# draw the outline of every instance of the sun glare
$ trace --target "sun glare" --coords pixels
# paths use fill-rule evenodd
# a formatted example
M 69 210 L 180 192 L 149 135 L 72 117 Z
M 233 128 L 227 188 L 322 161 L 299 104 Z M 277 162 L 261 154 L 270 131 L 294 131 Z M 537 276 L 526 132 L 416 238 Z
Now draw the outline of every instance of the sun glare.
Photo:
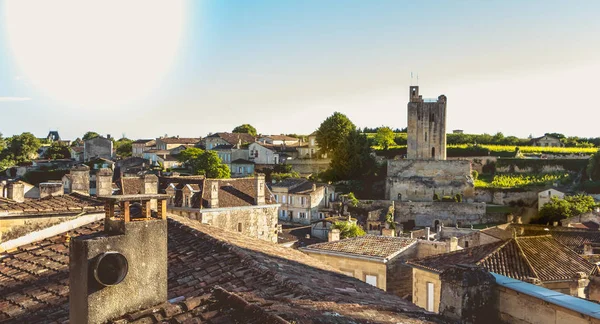
M 37 87 L 39 91 L 61 102 L 79 107 L 123 108 L 127 103 L 144 98 L 154 90 L 170 68 L 176 57 L 184 25 L 185 6 L 183 1 L 156 1 L 152 0 L 104 1 L 57 0 L 46 1 L 10 0 L 5 3 L 5 20 L 10 49 L 19 67 L 30 83 Z

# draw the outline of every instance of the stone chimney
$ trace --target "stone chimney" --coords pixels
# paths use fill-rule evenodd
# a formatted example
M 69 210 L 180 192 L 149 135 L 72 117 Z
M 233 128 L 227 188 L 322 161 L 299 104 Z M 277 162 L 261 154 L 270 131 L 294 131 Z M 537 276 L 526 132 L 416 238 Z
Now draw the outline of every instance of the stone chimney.
M 256 193 L 255 204 L 258 205 L 264 205 L 265 203 L 265 175 L 263 174 L 257 174 L 255 179 L 256 183 Z
M 40 199 L 46 198 L 47 197 L 58 196 L 62 196 L 64 193 L 64 189 L 62 183 L 56 182 L 45 182 L 39 184 Z
M 458 241 L 457 237 L 451 237 L 450 239 L 449 248 L 449 252 L 452 252 L 457 250 L 458 248 Z
M 328 233 L 328 242 L 337 241 L 341 240 L 340 239 L 340 230 L 338 229 L 330 229 L 330 231 Z
M 157 176 L 152 174 L 147 174 L 143 176 L 144 182 L 144 194 L 158 194 L 159 181 Z M 157 203 L 156 199 L 152 199 L 150 202 L 151 209 L 153 210 L 157 210 Z
M 24 184 L 21 182 L 13 182 L 8 184 L 7 189 L 7 198 L 15 201 L 20 203 L 24 202 Z
M 218 196 L 219 190 L 219 184 L 218 180 L 208 182 L 210 183 L 209 202 L 208 200 L 209 208 L 218 208 L 219 206 L 219 200 Z
M 138 195 L 134 198 L 123 198 L 123 196 L 104 196 L 98 198 L 105 201 L 106 214 L 104 232 L 94 236 L 80 236 L 70 240 L 69 277 L 69 301 L 70 323 L 104 323 L 128 313 L 151 307 L 167 301 L 167 229 L 166 210 L 159 211 L 158 218 L 143 218 L 132 222 L 129 208 L 131 202 L 142 202 L 145 207 L 149 203 L 149 199 L 157 199 L 162 203 L 169 197 L 165 195 Z M 115 213 L 115 204 L 119 205 L 120 214 Z
M 71 192 L 75 192 L 86 195 L 89 195 L 90 187 L 90 178 L 89 174 L 90 168 L 84 164 L 73 167 L 70 171 L 71 179 Z
M 108 196 L 112 195 L 112 189 L 113 171 L 108 168 L 101 168 L 96 174 L 96 196 Z
M 578 272 L 573 276 L 573 280 L 571 284 L 570 291 L 570 295 L 582 298 L 586 298 L 585 288 L 587 287 L 590 281 L 588 278 L 587 274 L 583 272 Z
M 593 252 L 593 248 L 591 242 L 584 242 L 583 250 L 583 254 L 586 255 L 590 255 L 594 254 Z
M 314 182 L 312 185 L 312 190 L 313 192 L 317 190 L 317 186 Z
M 381 229 L 381 235 L 384 236 L 395 237 L 395 230 L 388 227 L 390 226 L 386 224 L 386 228 Z
M 497 313 L 499 312 L 495 309 L 497 294 L 493 293 L 495 289 L 496 281 L 494 277 L 488 272 L 480 267 L 467 265 L 457 265 L 446 270 L 440 275 L 441 289 L 439 309 L 439 313 L 445 317 L 456 320 L 462 323 L 498 323 Z
M 5 187 L 6 189 L 6 183 L 7 182 L 3 181 L 1 182 L 0 183 L 0 197 L 5 198 L 6 198 Z

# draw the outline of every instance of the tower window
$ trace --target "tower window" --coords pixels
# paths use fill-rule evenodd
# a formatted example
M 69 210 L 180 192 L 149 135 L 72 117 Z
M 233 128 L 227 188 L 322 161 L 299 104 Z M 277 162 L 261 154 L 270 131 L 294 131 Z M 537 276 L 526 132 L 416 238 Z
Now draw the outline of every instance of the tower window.
M 432 147 L 432 158 L 435 158 L 435 147 Z
M 428 135 L 426 131 L 425 133 L 425 141 L 429 140 L 428 139 Z

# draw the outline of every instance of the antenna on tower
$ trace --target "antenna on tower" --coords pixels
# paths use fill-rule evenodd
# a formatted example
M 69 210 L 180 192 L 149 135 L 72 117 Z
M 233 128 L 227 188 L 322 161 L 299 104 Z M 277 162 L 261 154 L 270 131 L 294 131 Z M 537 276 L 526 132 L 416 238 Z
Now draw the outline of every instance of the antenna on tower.
M 419 84 L 419 77 L 418 72 L 416 77 L 417 81 L 417 85 L 416 83 L 417 87 Z
M 413 83 L 413 73 L 411 70 L 410 77 L 411 75 L 410 84 L 412 87 Z

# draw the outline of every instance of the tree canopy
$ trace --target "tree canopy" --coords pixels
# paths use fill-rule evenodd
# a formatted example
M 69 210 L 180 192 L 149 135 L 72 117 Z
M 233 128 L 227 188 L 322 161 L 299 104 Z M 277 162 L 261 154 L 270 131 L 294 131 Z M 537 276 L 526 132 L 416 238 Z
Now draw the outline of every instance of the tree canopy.
M 71 158 L 71 154 L 68 146 L 61 144 L 58 142 L 53 142 L 50 146 L 46 151 L 44 155 L 45 158 L 53 160 L 58 159 L 64 159 Z
M 116 153 L 119 157 L 123 158 L 130 157 L 132 154 L 132 140 L 126 138 L 122 138 L 115 142 L 114 141 L 114 145 Z
M 8 145 L 7 146 L 0 155 L 0 160 L 8 160 L 14 163 L 18 163 L 28 161 L 36 157 L 38 151 L 41 146 L 40 140 L 32 134 L 28 132 L 24 132 L 24 133 L 10 137 L 7 141 Z
M 375 136 L 375 142 L 385 150 L 387 150 L 390 146 L 394 144 L 395 134 L 390 127 L 380 127 L 377 131 L 376 135 Z
M 599 181 L 600 179 L 600 151 L 599 151 L 593 155 L 592 156 L 589 160 L 586 171 L 590 179 L 594 181 Z
M 543 206 L 539 212 L 537 222 L 545 224 L 550 222 L 559 221 L 562 219 L 579 215 L 591 211 L 595 205 L 594 199 L 590 196 L 586 195 L 576 195 L 572 196 L 567 196 L 563 199 L 559 199 L 558 197 L 552 197 L 551 201 Z
M 340 231 L 340 239 L 342 239 L 354 237 L 363 236 L 366 234 L 364 230 L 357 224 L 355 222 L 343 221 L 338 221 L 333 224 L 331 228 L 334 229 L 339 229 Z
M 348 117 L 343 114 L 335 111 L 334 114 L 322 122 L 316 133 L 316 139 L 322 152 L 327 153 L 332 153 L 346 138 L 350 132 L 355 131 L 356 127 L 350 120 Z
M 208 178 L 230 178 L 230 170 L 228 166 L 222 163 L 216 152 L 212 151 L 207 151 L 197 148 L 193 148 L 188 148 L 180 153 L 178 157 L 178 160 L 191 168 L 193 174 L 200 175 L 204 175 Z
M 333 151 L 330 164 L 329 173 L 333 181 L 342 180 L 356 180 L 371 173 L 374 169 L 376 165 L 374 157 L 371 155 L 371 151 L 367 137 L 363 134 L 356 130 L 352 130 L 346 137 L 340 140 L 340 142 Z
M 97 133 L 92 131 L 87 131 L 82 138 L 84 141 L 87 140 L 95 138 L 101 136 Z
M 242 124 L 242 125 L 235 127 L 232 131 L 232 133 L 245 133 L 255 136 L 257 135 L 257 131 L 256 128 L 249 124 Z

